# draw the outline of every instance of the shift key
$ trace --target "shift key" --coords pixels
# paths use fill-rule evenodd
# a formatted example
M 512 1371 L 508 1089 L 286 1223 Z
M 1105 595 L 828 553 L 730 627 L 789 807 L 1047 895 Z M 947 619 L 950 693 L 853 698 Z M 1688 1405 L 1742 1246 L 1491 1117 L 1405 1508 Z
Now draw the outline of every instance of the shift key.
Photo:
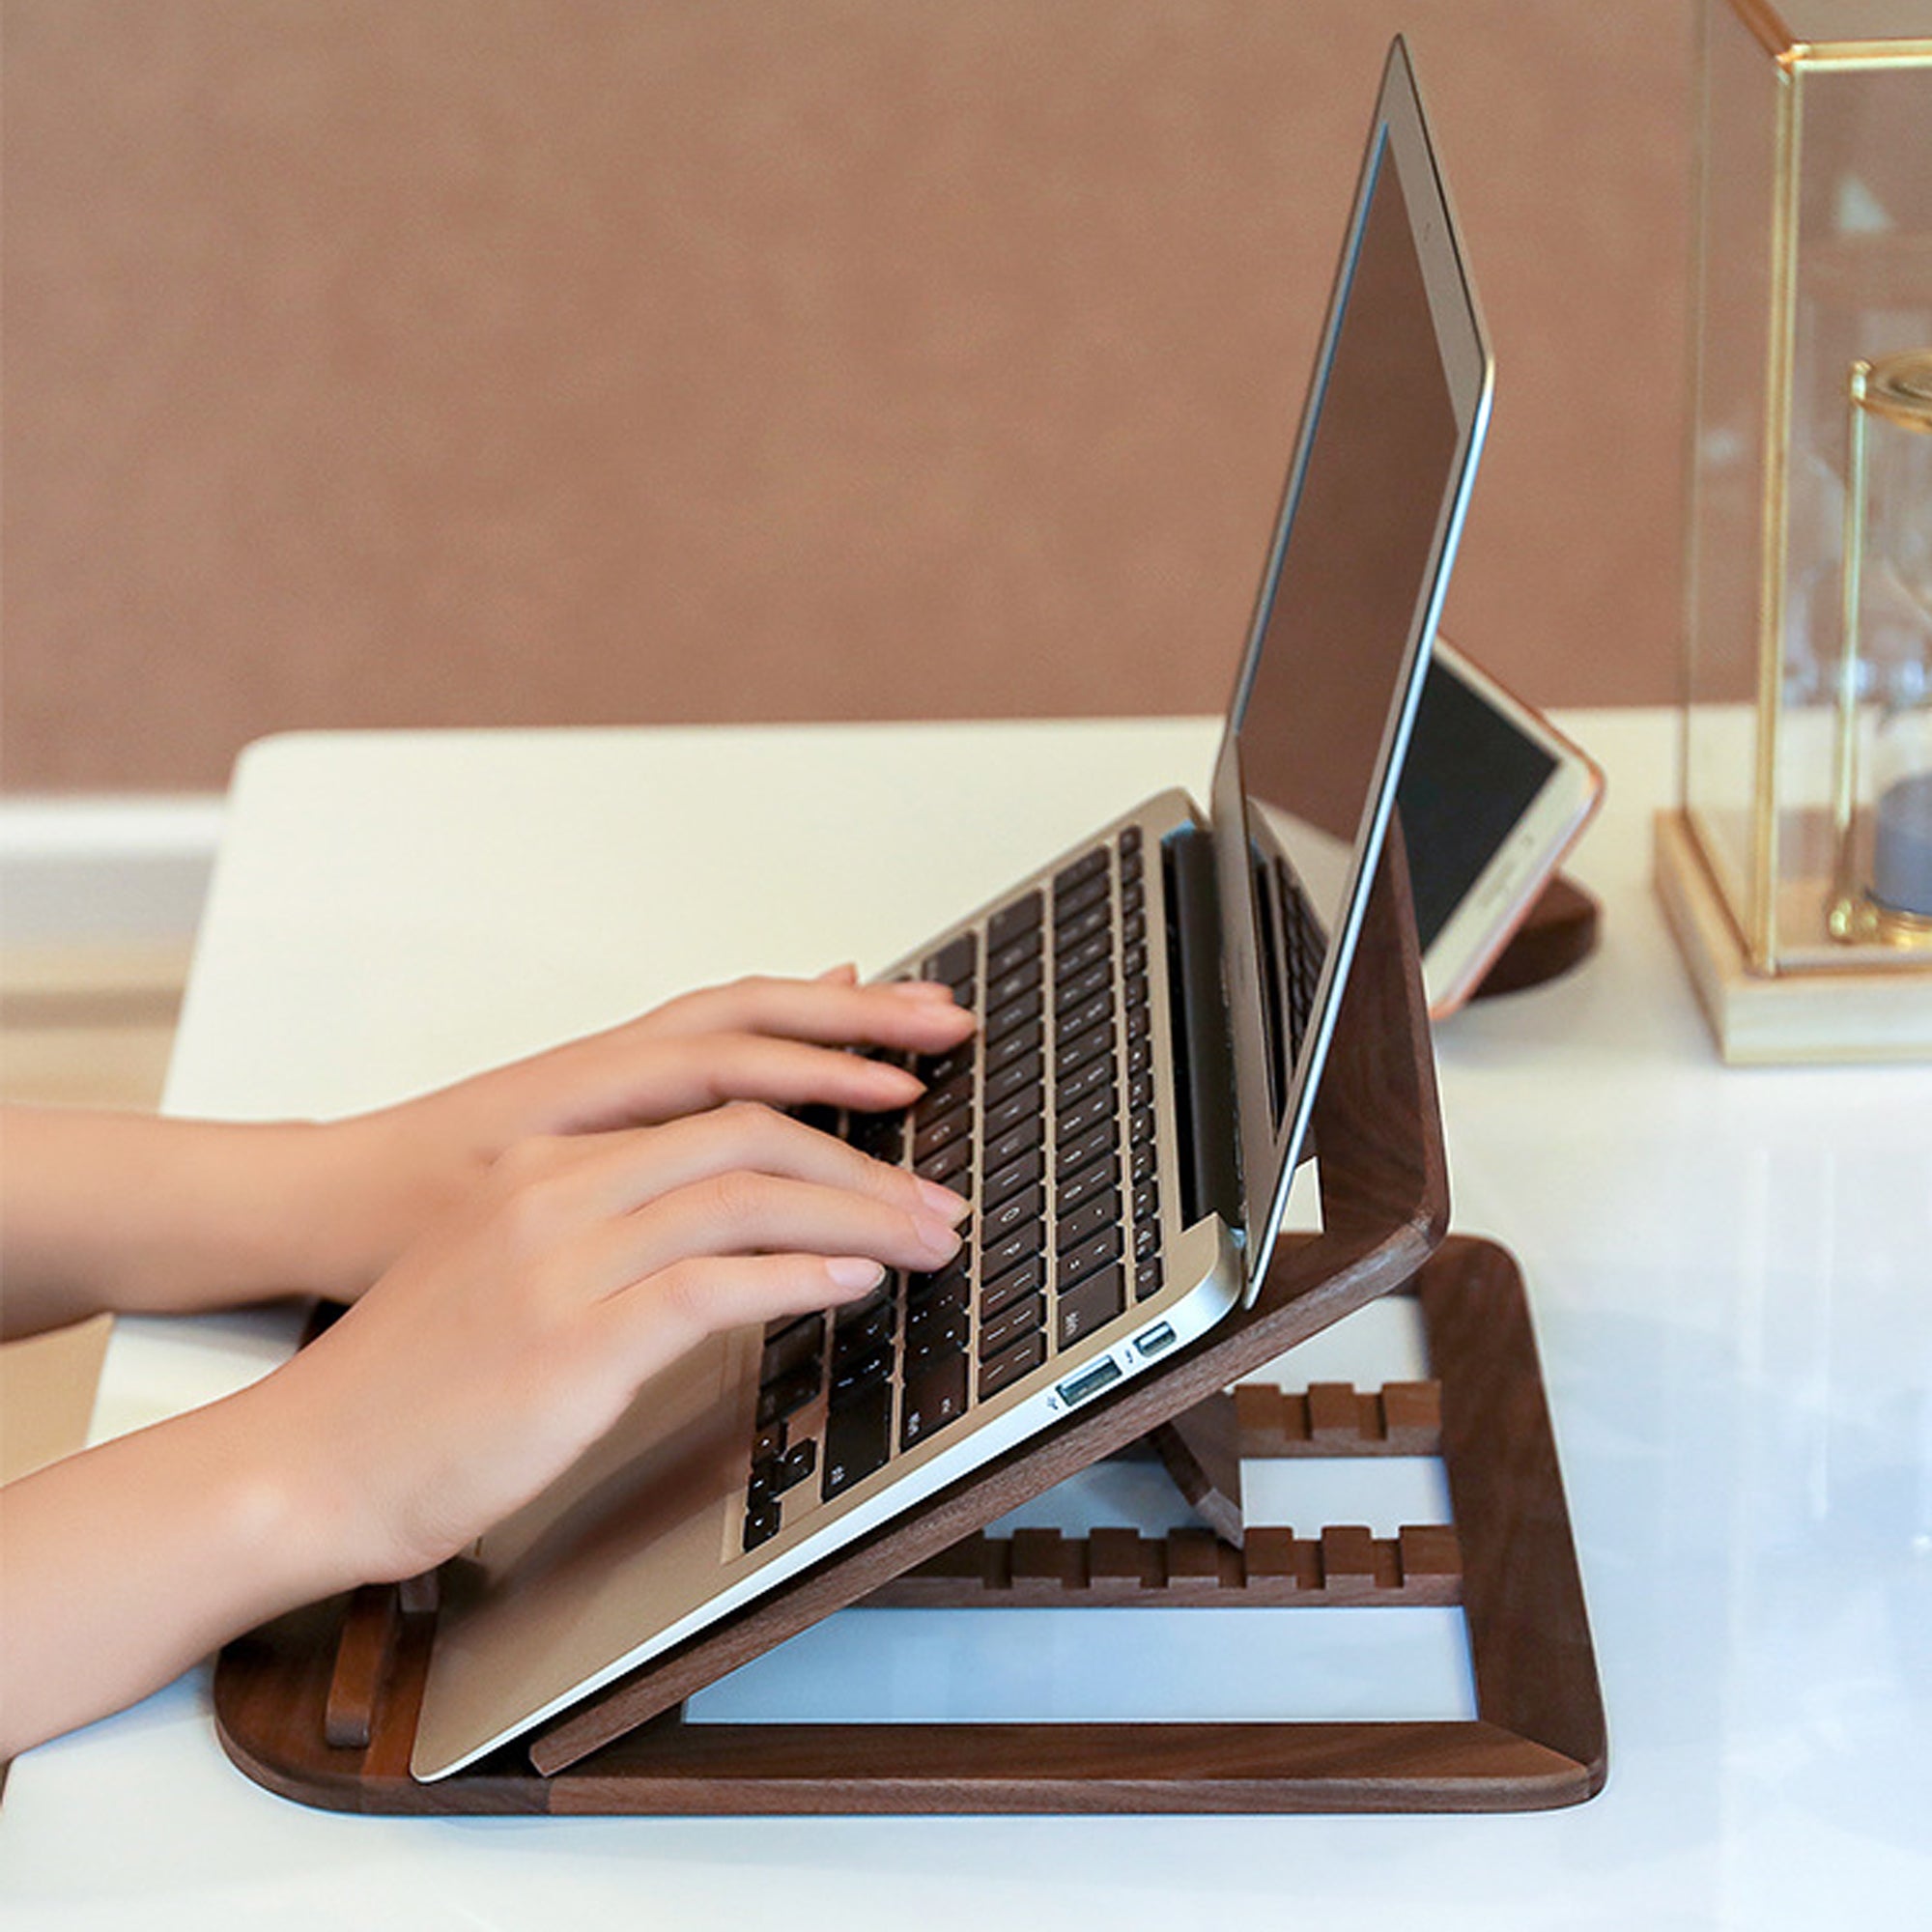
M 1056 1307 L 1059 1346 L 1064 1350 L 1092 1334 L 1122 1313 L 1125 1303 L 1124 1278 L 1120 1264 L 1111 1265 L 1090 1276 L 1057 1297 Z
M 854 1393 L 847 1403 L 830 1409 L 825 1429 L 822 1494 L 828 1501 L 882 1466 L 890 1454 L 890 1436 L 894 1382 L 889 1377 Z

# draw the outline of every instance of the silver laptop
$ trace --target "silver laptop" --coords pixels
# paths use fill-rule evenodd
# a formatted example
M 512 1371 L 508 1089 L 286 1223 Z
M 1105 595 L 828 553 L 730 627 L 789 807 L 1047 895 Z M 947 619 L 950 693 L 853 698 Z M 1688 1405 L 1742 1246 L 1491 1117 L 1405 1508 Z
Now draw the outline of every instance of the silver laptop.
M 440 1616 L 415 1738 L 413 1775 L 437 1779 L 554 1716 L 1069 1413 L 1162 1365 L 1259 1291 L 1287 1199 L 1378 855 L 1487 412 L 1491 367 L 1402 43 L 1391 49 L 1321 351 L 1205 814 L 1179 791 L 1157 796 L 889 968 L 884 976 L 938 976 L 981 1016 L 972 1042 L 917 1066 L 928 1091 L 904 1117 L 819 1117 L 817 1123 L 966 1194 L 975 1208 L 960 1256 L 932 1275 L 895 1275 L 861 1305 L 715 1339 L 648 1385 L 626 1419 L 554 1488 L 477 1544 Z

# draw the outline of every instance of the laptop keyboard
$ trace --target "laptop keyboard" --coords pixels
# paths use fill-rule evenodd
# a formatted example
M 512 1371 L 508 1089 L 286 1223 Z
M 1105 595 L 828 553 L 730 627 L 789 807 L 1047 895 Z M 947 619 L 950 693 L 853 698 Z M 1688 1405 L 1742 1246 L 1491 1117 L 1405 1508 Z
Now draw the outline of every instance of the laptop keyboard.
M 814 1108 L 804 1117 L 880 1159 L 907 1164 L 974 1203 L 967 1242 L 943 1270 L 891 1276 L 865 1301 L 771 1326 L 765 1340 L 742 1538 L 748 1551 L 1071 1349 L 1162 1287 L 1142 834 L 1132 827 L 1063 867 L 1045 890 L 1030 889 L 922 963 L 922 976 L 943 981 L 983 1020 L 975 1037 L 951 1053 L 911 1063 L 928 1090 L 904 1115 L 858 1115 Z

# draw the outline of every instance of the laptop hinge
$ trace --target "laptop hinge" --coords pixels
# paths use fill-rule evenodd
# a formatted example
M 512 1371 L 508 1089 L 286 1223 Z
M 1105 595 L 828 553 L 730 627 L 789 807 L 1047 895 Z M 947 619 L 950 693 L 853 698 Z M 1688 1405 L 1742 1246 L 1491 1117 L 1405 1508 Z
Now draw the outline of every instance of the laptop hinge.
M 1168 835 L 1162 844 L 1167 914 L 1171 1014 L 1184 1226 L 1215 1213 L 1234 1230 L 1242 1227 L 1229 1015 L 1220 967 L 1222 943 L 1211 835 L 1204 828 L 1189 825 Z

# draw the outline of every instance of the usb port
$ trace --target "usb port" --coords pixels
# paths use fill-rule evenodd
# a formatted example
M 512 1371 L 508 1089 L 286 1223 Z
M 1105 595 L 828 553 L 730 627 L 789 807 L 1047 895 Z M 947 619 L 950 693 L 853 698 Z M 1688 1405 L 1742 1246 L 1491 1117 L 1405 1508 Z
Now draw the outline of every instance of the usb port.
M 1144 1359 L 1151 1359 L 1175 1342 L 1176 1335 L 1170 1324 L 1163 1321 L 1151 1328 L 1135 1340 L 1134 1347 Z
M 1112 1358 L 1108 1357 L 1082 1374 L 1060 1385 L 1056 1392 L 1062 1401 L 1070 1407 L 1093 1396 L 1122 1378 L 1122 1370 Z

